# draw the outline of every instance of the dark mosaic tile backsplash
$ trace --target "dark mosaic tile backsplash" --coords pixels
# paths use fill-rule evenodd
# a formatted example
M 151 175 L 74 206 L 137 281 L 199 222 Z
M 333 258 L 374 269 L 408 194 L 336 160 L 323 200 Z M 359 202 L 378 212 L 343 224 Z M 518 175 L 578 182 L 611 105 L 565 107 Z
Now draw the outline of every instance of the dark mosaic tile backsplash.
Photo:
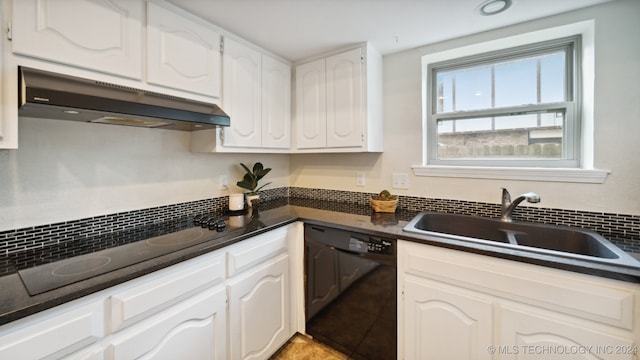
M 76 241 L 80 238 L 89 238 L 175 220 L 203 213 L 224 211 L 228 205 L 228 196 L 125 212 L 51 224 L 5 231 L 0 232 L 0 256 L 70 241 Z M 627 252 L 640 253 L 640 216 L 620 214 L 591 212 L 523 206 L 514 210 L 514 220 L 581 227 L 589 229 L 599 233 Z M 351 211 L 354 207 L 360 211 L 368 211 L 370 193 L 308 188 L 287 187 L 261 191 L 261 197 L 264 201 L 296 199 L 295 205 L 315 207 L 314 200 L 321 202 L 330 202 L 334 210 Z M 498 217 L 500 213 L 500 204 L 457 200 L 399 196 L 399 211 L 430 211 L 491 217 Z

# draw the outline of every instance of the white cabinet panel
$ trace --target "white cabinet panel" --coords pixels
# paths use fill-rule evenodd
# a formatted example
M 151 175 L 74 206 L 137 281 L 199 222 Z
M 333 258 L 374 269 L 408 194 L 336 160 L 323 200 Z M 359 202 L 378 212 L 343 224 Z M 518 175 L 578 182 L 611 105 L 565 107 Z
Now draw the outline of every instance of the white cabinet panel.
M 362 104 L 363 89 L 362 84 L 363 60 L 362 49 L 356 49 L 326 58 L 326 73 L 327 105 L 326 119 L 327 123 L 327 147 L 337 148 L 342 147 L 361 147 L 364 139 L 363 128 L 364 114 Z
M 382 57 L 369 44 L 318 60 L 296 66 L 296 88 L 295 147 L 298 152 L 382 152 Z
M 295 243 L 302 243 L 301 223 L 279 228 L 215 251 L 88 296 L 80 300 L 48 310 L 0 327 L 0 359 L 47 359 L 58 358 L 79 360 L 122 359 L 267 359 L 298 330 L 303 331 L 304 317 L 297 323 L 302 308 L 298 294 L 302 295 L 302 259 L 291 260 L 291 256 L 302 255 Z M 226 253 L 229 253 L 231 278 L 225 278 Z M 291 281 L 291 273 L 296 273 L 295 283 Z M 233 350 L 227 355 L 229 344 Z
M 262 148 L 272 148 L 289 149 L 291 145 L 291 110 L 291 66 L 263 54 L 262 57 Z
M 191 262 L 187 269 L 173 269 L 170 273 L 115 294 L 111 298 L 111 321 L 112 331 L 117 331 L 133 322 L 138 321 L 143 316 L 166 307 L 205 286 L 224 282 L 225 268 L 224 254 L 207 254 Z
M 18 110 L 14 106 L 10 106 L 14 103 L 15 96 L 9 92 L 16 88 L 12 86 L 18 82 L 13 80 L 17 72 L 15 67 L 8 64 L 6 51 L 11 47 L 10 42 L 5 35 L 0 38 L 0 149 L 14 149 L 18 147 L 18 119 L 14 113 Z M 5 19 L 5 15 L 8 11 L 7 4 L 9 3 L 3 0 L 0 4 L 0 28 L 6 29 Z
M 206 291 L 163 312 L 149 319 L 139 323 L 113 337 L 107 352 L 117 359 L 226 359 L 226 296 L 224 287 L 220 286 Z
M 223 68 L 223 109 L 231 118 L 231 126 L 224 129 L 223 145 L 235 147 L 259 147 L 262 141 L 261 100 L 262 91 L 261 86 L 261 54 L 257 51 L 228 38 L 224 38 Z
M 136 79 L 142 79 L 142 62 L 143 0 L 21 0 L 13 2 L 12 44 L 14 53 L 35 57 Z
M 72 352 L 97 341 L 104 335 L 104 301 L 97 301 L 92 303 L 84 305 L 69 304 L 59 308 L 51 309 L 22 320 L 26 325 L 21 328 L 18 322 L 0 329 L 0 359 L 40 359 L 50 357 L 57 357 Z M 13 326 L 19 327 L 13 330 Z
M 535 359 L 561 358 L 552 356 L 560 353 L 562 358 L 581 359 L 633 359 L 640 333 L 640 303 L 640 285 L 554 269 L 437 247 L 398 241 L 399 292 L 399 337 L 406 339 L 399 349 L 406 359 L 428 358 L 432 354 L 441 354 L 437 358 L 451 358 L 451 354 L 459 354 L 455 358 L 466 358 Z M 470 340 L 475 345 L 469 348 Z
M 247 270 L 256 265 L 262 261 L 272 258 L 279 254 L 287 251 L 287 228 L 285 227 L 262 234 L 246 240 L 232 247 L 227 250 L 227 276 L 231 277 L 242 271 Z
M 491 359 L 491 355 L 487 350 L 487 346 L 492 344 L 492 301 L 487 297 L 460 289 L 412 277 L 405 280 L 404 300 L 403 304 L 404 310 L 403 346 L 405 350 L 405 358 L 412 359 L 436 360 L 441 359 Z
M 296 147 L 299 149 L 305 149 L 322 148 L 326 147 L 326 110 L 325 59 L 315 61 L 301 65 L 296 68 L 296 118 L 295 122 L 296 132 Z
M 266 359 L 288 340 L 293 333 L 291 328 L 289 270 L 289 258 L 288 254 L 282 254 L 229 281 L 228 285 L 229 303 L 229 355 L 231 359 Z
M 154 84 L 213 97 L 220 98 L 221 84 L 221 74 L 220 35 L 212 29 L 198 22 L 179 15 L 172 11 L 149 1 L 147 19 L 147 44 L 148 82 Z
M 512 308 L 508 304 L 501 309 L 501 324 L 498 344 L 504 344 L 502 348 L 496 348 L 501 354 L 501 359 L 545 360 L 553 357 L 588 360 L 597 358 L 614 360 L 618 359 L 635 360 L 634 351 L 638 351 L 638 344 L 628 338 L 623 338 L 605 333 L 600 330 L 589 328 L 570 318 L 566 318 L 531 307 L 519 306 Z
M 402 261 L 405 266 L 405 272 L 419 276 L 440 279 L 466 287 L 495 294 L 503 293 L 510 295 L 516 288 L 519 301 L 533 305 L 542 304 L 557 311 L 629 330 L 633 328 L 634 310 L 637 305 L 633 302 L 636 294 L 627 287 L 616 286 L 596 277 L 586 278 L 569 273 L 565 276 L 558 276 L 559 270 L 490 257 L 480 256 L 459 251 L 453 251 L 436 247 L 428 247 L 429 251 L 420 251 L 423 246 L 409 243 L 411 250 L 403 253 Z

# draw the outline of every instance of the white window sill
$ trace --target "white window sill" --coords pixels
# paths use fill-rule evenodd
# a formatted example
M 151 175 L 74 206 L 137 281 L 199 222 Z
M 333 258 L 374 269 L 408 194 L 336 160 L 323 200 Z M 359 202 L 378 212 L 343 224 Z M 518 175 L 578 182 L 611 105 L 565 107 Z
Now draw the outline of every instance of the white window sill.
M 523 168 L 486 167 L 436 166 L 421 166 L 412 166 L 415 176 L 444 177 L 488 179 L 519 180 L 559 182 L 582 183 L 603 183 L 611 170 L 591 169 L 555 168 Z

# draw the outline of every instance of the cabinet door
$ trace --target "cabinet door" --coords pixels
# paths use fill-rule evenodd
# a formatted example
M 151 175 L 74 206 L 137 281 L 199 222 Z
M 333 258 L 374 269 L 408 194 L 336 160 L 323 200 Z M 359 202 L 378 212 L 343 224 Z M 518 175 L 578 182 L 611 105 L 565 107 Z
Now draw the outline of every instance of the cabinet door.
M 178 304 L 155 316 L 135 325 L 113 337 L 108 347 L 109 358 L 119 359 L 226 359 L 226 297 L 224 285 L 203 292 L 183 302 Z
M 289 257 L 287 253 L 281 255 L 258 266 L 234 278 L 228 282 L 229 307 L 229 358 L 234 359 L 266 359 L 288 340 L 293 333 L 290 324 L 290 314 Z
M 76 66 L 137 79 L 142 79 L 142 28 L 143 0 L 66 0 L 62 1 L 48 0 L 13 0 L 12 44 L 14 53 L 40 58 Z
M 359 48 L 326 58 L 326 81 L 327 111 L 326 115 L 327 131 L 327 147 L 331 148 L 350 147 L 361 147 L 363 143 L 364 100 L 363 95 L 363 63 L 362 49 Z
M 631 336 L 624 338 L 608 334 L 604 329 L 598 330 L 585 326 L 580 321 L 528 306 L 503 306 L 500 312 L 501 323 L 498 343 L 500 347 L 495 348 L 496 354 L 499 354 L 501 359 L 509 359 L 540 360 L 552 358 L 555 354 L 559 358 L 582 359 L 636 359 L 635 355 L 638 350 L 637 345 Z
M 18 147 L 18 122 L 16 106 L 10 106 L 7 104 L 14 104 L 14 97 L 6 90 L 13 89 L 17 81 L 13 79 L 18 75 L 11 75 L 17 72 L 15 67 L 10 65 L 5 59 L 7 49 L 11 46 L 9 41 L 6 36 L 0 37 L 0 100 L 2 105 L 0 108 L 0 149 L 14 149 Z M 5 16 L 7 9 L 6 2 L 0 2 L 0 28 L 6 29 L 5 20 Z
M 263 54 L 262 59 L 262 148 L 279 148 L 288 149 L 291 145 L 291 138 L 290 133 L 291 123 L 290 110 L 291 88 L 291 69 L 289 65 L 276 60 Z
M 154 84 L 218 98 L 220 97 L 221 77 L 220 35 L 211 29 L 199 23 L 181 16 L 150 1 L 148 7 L 147 22 L 148 82 Z
M 259 52 L 230 39 L 225 37 L 224 42 L 223 65 L 223 109 L 231 118 L 231 126 L 224 129 L 223 145 L 234 147 L 260 147 L 262 142 L 261 99 L 261 56 Z
M 406 275 L 404 286 L 404 297 L 402 306 L 404 310 L 404 339 L 399 340 L 403 342 L 405 359 L 431 359 L 435 360 L 444 359 L 491 359 L 491 355 L 487 349 L 492 343 L 492 301 L 478 293 L 424 279 Z
M 58 358 L 96 342 L 105 334 L 104 309 L 104 300 L 97 300 L 91 303 L 83 305 L 67 304 L 31 316 L 0 328 L 0 359 L 31 359 Z
M 170 269 L 163 270 L 149 276 L 138 279 L 132 282 L 132 286 L 114 293 L 110 298 L 111 309 L 111 331 L 116 332 L 172 305 L 196 293 L 202 288 L 224 282 L 225 275 L 225 263 L 224 254 L 220 252 L 213 252 L 174 266 Z
M 296 131 L 296 148 L 301 149 L 325 148 L 327 144 L 326 139 L 327 126 L 326 111 L 325 59 L 321 59 L 316 61 L 296 66 L 296 117 L 295 121 Z

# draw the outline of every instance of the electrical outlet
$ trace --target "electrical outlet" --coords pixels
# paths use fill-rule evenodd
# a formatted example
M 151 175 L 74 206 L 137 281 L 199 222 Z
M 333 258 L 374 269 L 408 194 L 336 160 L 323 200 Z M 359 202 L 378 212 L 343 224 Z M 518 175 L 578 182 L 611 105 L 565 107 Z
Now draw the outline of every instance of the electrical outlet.
M 406 173 L 392 173 L 392 188 L 397 189 L 409 189 L 409 175 Z
M 228 189 L 228 175 L 224 174 L 223 175 L 219 175 L 219 182 L 218 180 L 220 190 L 224 190 Z
M 363 172 L 357 172 L 356 175 L 356 185 L 362 187 L 366 185 L 366 180 L 365 173 Z

